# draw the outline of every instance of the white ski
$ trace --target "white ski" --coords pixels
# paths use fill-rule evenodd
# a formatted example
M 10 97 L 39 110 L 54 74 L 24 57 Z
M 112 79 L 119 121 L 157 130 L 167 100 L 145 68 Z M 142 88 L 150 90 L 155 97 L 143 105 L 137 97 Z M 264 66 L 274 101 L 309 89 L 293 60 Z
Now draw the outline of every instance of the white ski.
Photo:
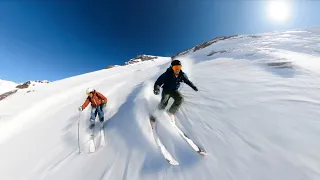
M 176 129 L 179 135 L 184 138 L 187 142 L 192 148 L 194 150 L 198 153 L 203 156 L 208 154 L 205 153 L 207 152 L 205 152 L 194 143 L 191 139 L 186 136 L 184 132 L 182 132 L 182 131 L 176 124 L 174 118 L 170 117 L 171 122 L 170 120 L 172 126 Z
M 179 164 L 172 156 L 165 147 L 162 143 L 157 134 L 156 129 L 156 122 L 151 120 L 150 118 L 150 121 L 153 133 L 154 138 L 157 145 L 159 146 L 160 150 L 164 157 L 167 161 L 169 163 L 172 165 L 179 165 Z
M 89 143 L 89 152 L 91 153 L 95 152 L 95 151 L 96 147 L 95 149 L 94 135 L 94 129 L 96 128 L 92 127 L 91 132 Z
M 95 152 L 95 148 L 94 137 L 95 136 L 91 135 L 89 143 L 89 152 L 91 153 Z
M 102 123 L 100 131 L 100 146 L 105 146 L 105 135 L 104 130 L 104 126 Z

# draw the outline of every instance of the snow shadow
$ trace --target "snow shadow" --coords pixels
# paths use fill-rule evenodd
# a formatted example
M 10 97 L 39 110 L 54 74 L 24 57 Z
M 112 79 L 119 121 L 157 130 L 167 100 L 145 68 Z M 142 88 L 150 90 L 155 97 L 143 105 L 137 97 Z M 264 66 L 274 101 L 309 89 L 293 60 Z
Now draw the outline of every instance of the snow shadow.
M 274 55 L 270 54 L 266 54 L 263 52 L 256 51 L 252 56 L 249 56 L 249 54 L 245 54 L 241 56 L 236 57 L 238 58 L 242 58 L 256 62 L 257 65 L 261 67 L 266 71 L 271 73 L 277 76 L 279 76 L 283 78 L 294 78 L 297 73 L 296 68 L 293 63 L 289 60 L 285 58 L 275 57 Z M 274 51 L 270 51 L 271 54 Z
M 153 144 L 153 148 L 148 150 L 142 166 L 141 169 L 140 173 L 143 175 L 151 174 L 155 172 L 159 172 L 170 167 L 170 166 L 161 153 L 160 149 L 157 146 L 155 142 L 151 127 L 149 118 L 149 114 L 150 114 L 154 111 L 157 104 L 157 101 L 150 101 L 149 96 L 150 98 L 150 94 L 147 93 L 149 92 L 153 93 L 152 92 L 151 88 L 146 86 L 149 86 L 145 82 L 144 90 L 137 99 L 136 105 L 136 109 L 140 112 L 142 112 L 138 115 L 139 117 L 144 119 L 147 124 L 150 131 L 150 138 Z M 158 131 L 161 124 L 162 123 L 158 123 L 156 128 Z M 158 132 L 160 140 L 163 141 L 160 136 Z M 169 133 L 167 130 L 166 132 L 162 132 L 165 133 Z
M 215 60 L 219 58 L 228 58 L 236 60 L 242 60 L 240 61 L 246 60 L 251 61 L 255 63 L 266 71 L 278 76 L 285 78 L 294 78 L 297 74 L 297 69 L 291 61 L 283 57 L 279 57 L 276 53 L 281 52 L 280 50 L 276 49 L 263 49 L 251 45 L 245 50 L 241 48 L 227 49 L 224 53 L 220 53 L 210 56 L 205 56 L 202 54 L 197 54 L 190 56 L 186 56 L 187 59 L 196 59 L 203 62 L 206 61 L 210 61 Z M 216 51 L 222 51 L 221 49 Z
M 293 62 L 286 61 L 283 61 L 279 62 L 269 62 L 263 65 L 263 67 L 266 71 L 270 72 L 275 75 L 285 78 L 294 78 L 297 73 L 295 68 L 292 63 Z
M 90 135 L 92 131 L 89 129 L 90 123 L 89 118 L 90 120 L 90 112 L 91 108 L 87 108 L 87 110 L 82 112 L 77 111 L 73 113 L 68 117 L 66 119 L 67 122 L 65 127 L 61 130 L 64 134 L 64 139 L 68 145 L 72 147 L 74 149 L 78 149 L 78 123 L 80 123 L 79 126 L 79 136 L 80 148 L 81 152 L 85 152 L 89 150 L 86 148 L 86 144 L 87 144 L 90 138 Z M 98 120 L 98 115 L 96 118 L 96 124 L 94 130 L 95 137 L 95 141 L 97 141 L 99 136 L 96 135 L 99 133 L 100 127 L 100 123 Z M 61 108 L 67 108 L 73 107 L 72 108 L 75 106 L 65 106 Z M 70 109 L 70 111 L 75 111 L 74 109 Z M 104 112 L 106 112 L 105 110 L 104 108 Z M 64 114 L 66 113 L 61 113 Z
M 149 121 L 147 113 L 141 116 L 142 112 L 137 112 L 137 106 L 143 107 L 144 110 L 146 108 L 143 104 L 137 103 L 136 98 L 139 93 L 143 88 L 142 84 L 138 84 L 135 88 L 128 96 L 124 103 L 120 106 L 118 110 L 105 124 L 105 131 L 107 135 L 110 132 L 116 132 L 116 135 L 118 135 L 117 139 L 121 138 L 121 141 L 125 142 L 125 147 L 129 151 L 136 149 L 145 153 L 149 153 L 152 148 L 150 144 L 150 137 L 147 138 L 144 132 L 146 128 L 151 127 Z
M 66 133 L 65 136 L 64 136 L 68 144 L 74 147 L 78 147 L 77 140 L 77 134 L 74 133 L 74 131 L 77 131 L 77 127 L 79 119 L 81 117 L 78 112 L 77 116 L 76 114 L 75 114 L 66 121 L 68 121 L 67 126 L 64 127 L 63 130 Z

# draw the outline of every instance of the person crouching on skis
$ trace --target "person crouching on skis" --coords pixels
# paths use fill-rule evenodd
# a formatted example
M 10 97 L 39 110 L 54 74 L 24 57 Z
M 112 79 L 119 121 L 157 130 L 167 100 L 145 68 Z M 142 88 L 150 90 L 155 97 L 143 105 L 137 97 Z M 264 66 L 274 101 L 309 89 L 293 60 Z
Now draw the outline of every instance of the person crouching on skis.
M 79 107 L 79 111 L 85 110 L 84 109 L 87 107 L 90 102 L 91 104 L 91 110 L 90 125 L 90 129 L 94 127 L 95 123 L 95 120 L 97 113 L 99 117 L 99 120 L 102 124 L 104 121 L 104 116 L 103 107 L 105 107 L 107 102 L 107 98 L 102 94 L 91 88 L 87 88 L 86 92 L 88 96 L 85 101 L 83 105 Z
M 183 98 L 181 94 L 178 90 L 179 86 L 180 88 L 180 83 L 183 82 L 189 85 L 193 90 L 198 91 L 197 87 L 189 80 L 187 76 L 182 70 L 182 66 L 180 61 L 178 60 L 173 60 L 170 67 L 157 79 L 154 85 L 154 94 L 157 95 L 160 93 L 160 87 L 162 86 L 163 89 L 160 103 L 158 105 L 158 109 L 161 110 L 165 109 L 167 105 L 170 98 L 170 97 L 174 99 L 174 101 L 172 105 L 168 111 L 170 117 L 173 119 L 175 114 L 179 108 L 183 101 Z

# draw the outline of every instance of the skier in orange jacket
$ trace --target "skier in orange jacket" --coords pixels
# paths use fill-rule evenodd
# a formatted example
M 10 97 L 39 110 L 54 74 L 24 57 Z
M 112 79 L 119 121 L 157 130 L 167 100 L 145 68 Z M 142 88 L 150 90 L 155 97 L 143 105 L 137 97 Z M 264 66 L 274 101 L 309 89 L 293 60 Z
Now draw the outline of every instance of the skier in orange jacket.
M 90 125 L 90 129 L 94 127 L 95 123 L 95 120 L 97 113 L 99 117 L 99 120 L 102 124 L 104 121 L 104 116 L 103 107 L 105 107 L 107 102 L 107 98 L 102 94 L 98 92 L 92 88 L 88 88 L 86 91 L 86 92 L 88 96 L 82 106 L 79 107 L 79 111 L 83 111 L 91 102 L 91 110 Z

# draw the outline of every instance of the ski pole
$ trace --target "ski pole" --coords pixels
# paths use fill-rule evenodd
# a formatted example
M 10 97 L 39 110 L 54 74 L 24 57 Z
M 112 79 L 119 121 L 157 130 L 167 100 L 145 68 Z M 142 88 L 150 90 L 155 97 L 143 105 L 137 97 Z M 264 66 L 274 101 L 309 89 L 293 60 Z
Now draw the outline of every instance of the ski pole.
M 80 148 L 80 141 L 79 134 L 80 122 L 81 112 L 79 112 L 78 125 L 78 141 L 79 155 L 81 153 Z

